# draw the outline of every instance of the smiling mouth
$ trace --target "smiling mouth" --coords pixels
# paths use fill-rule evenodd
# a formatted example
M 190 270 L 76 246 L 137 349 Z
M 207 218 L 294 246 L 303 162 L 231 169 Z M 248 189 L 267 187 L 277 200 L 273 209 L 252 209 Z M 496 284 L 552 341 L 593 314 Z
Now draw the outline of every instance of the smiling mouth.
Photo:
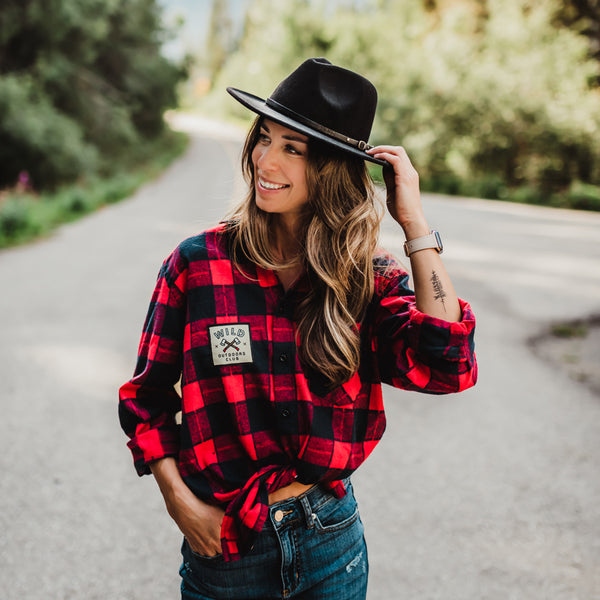
M 258 182 L 260 186 L 264 189 L 269 190 L 279 190 L 290 187 L 286 184 L 281 184 L 270 182 L 267 181 L 261 178 L 258 178 Z

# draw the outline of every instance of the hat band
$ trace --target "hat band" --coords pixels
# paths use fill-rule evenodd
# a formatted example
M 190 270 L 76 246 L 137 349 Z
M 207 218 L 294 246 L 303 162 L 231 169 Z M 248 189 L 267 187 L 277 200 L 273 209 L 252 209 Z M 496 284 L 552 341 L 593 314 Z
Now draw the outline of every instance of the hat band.
M 373 148 L 367 142 L 357 140 L 339 133 L 305 117 L 288 108 L 274 100 L 267 98 L 266 105 L 276 110 L 285 116 L 292 118 L 299 123 L 346 144 L 357 148 L 364 151 Z

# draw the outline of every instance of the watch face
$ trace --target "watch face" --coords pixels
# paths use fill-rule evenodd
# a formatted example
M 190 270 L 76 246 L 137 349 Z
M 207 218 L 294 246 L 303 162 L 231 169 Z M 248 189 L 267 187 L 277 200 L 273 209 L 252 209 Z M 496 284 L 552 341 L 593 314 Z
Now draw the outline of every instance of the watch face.
M 443 252 L 443 244 L 441 240 L 440 234 L 436 231 L 434 230 L 433 232 L 435 236 L 436 239 L 438 252 L 441 253 Z

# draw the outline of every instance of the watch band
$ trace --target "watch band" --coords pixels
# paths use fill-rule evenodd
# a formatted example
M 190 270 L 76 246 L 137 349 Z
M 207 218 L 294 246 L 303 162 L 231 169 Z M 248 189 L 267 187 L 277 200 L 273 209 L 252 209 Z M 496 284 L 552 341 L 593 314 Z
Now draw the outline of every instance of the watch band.
M 407 257 L 421 250 L 430 248 L 434 249 L 439 253 L 443 253 L 443 246 L 440 235 L 436 230 L 432 230 L 430 234 L 413 239 L 404 243 L 404 250 Z

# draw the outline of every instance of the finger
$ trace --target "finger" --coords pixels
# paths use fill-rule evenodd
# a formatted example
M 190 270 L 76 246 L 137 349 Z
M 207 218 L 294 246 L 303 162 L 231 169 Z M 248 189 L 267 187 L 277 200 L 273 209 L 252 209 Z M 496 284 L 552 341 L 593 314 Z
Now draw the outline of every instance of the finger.
M 379 145 L 374 147 L 367 150 L 368 153 L 381 152 L 383 151 L 388 152 L 395 153 L 403 150 L 405 149 L 401 146 L 385 145 Z
M 393 164 L 395 164 L 407 166 L 412 164 L 404 148 L 400 147 L 379 147 L 381 148 L 372 149 L 376 152 L 370 151 L 370 153 L 376 158 L 382 158 Z
M 397 174 L 399 174 L 409 169 L 413 166 L 408 159 L 395 154 L 384 152 L 374 154 L 374 158 L 385 160 L 388 164 L 391 170 Z
M 381 152 L 374 155 L 375 158 L 380 158 L 386 160 L 393 168 L 395 173 L 400 176 L 400 175 L 417 174 L 416 170 L 405 151 L 401 148 L 402 152 L 397 153 Z
M 222 550 L 220 541 L 208 541 L 197 539 L 193 539 L 188 537 L 188 542 L 193 551 L 198 554 L 205 556 L 214 556 L 218 554 L 222 553 Z
M 385 154 L 401 158 L 405 158 L 408 159 L 408 155 L 404 147 L 400 146 L 380 145 L 366 151 L 370 154 L 375 156 L 379 154 Z

